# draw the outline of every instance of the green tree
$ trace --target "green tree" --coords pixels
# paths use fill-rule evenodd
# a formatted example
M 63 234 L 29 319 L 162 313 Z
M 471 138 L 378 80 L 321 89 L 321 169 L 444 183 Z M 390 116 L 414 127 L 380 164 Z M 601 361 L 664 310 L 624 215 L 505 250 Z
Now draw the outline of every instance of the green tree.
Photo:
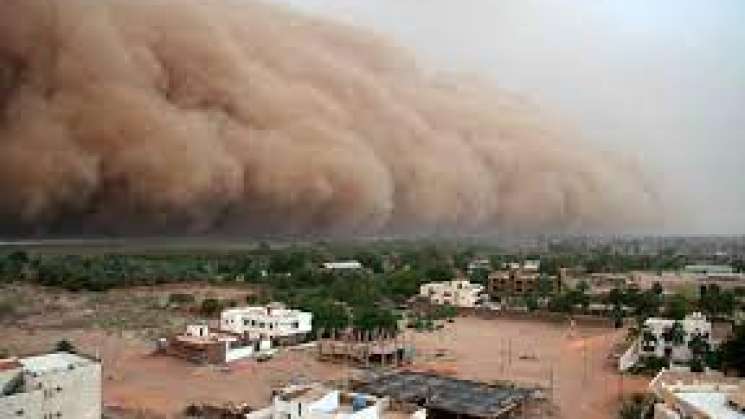
M 56 343 L 54 348 L 54 352 L 76 353 L 76 349 L 73 344 L 69 341 L 65 339 L 62 339 Z
M 741 377 L 745 376 L 745 326 L 738 326 L 734 329 L 732 338 L 731 338 L 721 345 L 720 349 L 722 368 L 728 372 L 733 372 Z
M 220 301 L 214 298 L 207 298 L 202 301 L 201 307 L 201 311 L 202 315 L 210 317 L 214 316 L 219 313 L 222 308 Z
M 683 320 L 687 314 L 691 312 L 692 305 L 684 295 L 675 293 L 666 303 L 665 308 L 666 315 L 672 319 L 679 320 Z

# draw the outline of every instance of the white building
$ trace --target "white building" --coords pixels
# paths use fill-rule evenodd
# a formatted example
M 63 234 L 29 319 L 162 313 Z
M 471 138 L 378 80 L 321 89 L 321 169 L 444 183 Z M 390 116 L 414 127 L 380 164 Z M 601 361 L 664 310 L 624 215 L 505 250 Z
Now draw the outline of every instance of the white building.
M 472 284 L 466 280 L 452 280 L 454 281 L 434 282 L 421 285 L 420 290 L 420 295 L 429 299 L 430 303 L 442 305 L 451 305 L 457 307 L 473 307 L 480 304 L 483 297 L 484 287 L 479 284 Z
M 327 270 L 336 271 L 341 271 L 360 270 L 364 268 L 361 263 L 357 261 L 352 260 L 350 261 L 326 262 L 322 264 L 322 268 Z
M 696 312 L 687 316 L 681 321 L 658 318 L 650 318 L 645 321 L 639 344 L 640 356 L 647 356 L 666 357 L 678 362 L 685 362 L 691 360 L 691 351 L 688 344 L 695 335 L 701 336 L 709 345 L 714 344 L 711 337 L 712 325 L 701 313 Z M 675 343 L 673 327 L 679 327 L 682 331 L 682 342 Z
M 415 407 L 407 409 L 402 407 L 392 410 L 389 399 L 356 393 L 345 393 L 318 385 L 296 385 L 287 387 L 275 395 L 271 406 L 246 415 L 246 419 L 379 419 L 383 418 L 398 419 L 426 419 L 426 410 Z
M 97 361 L 67 353 L 51 353 L 53 354 L 18 359 L 0 360 L 0 419 L 51 419 L 64 418 L 87 419 L 100 419 L 102 415 L 101 404 L 101 364 Z
M 654 405 L 654 419 L 745 419 L 742 402 L 745 389 L 743 382 L 736 378 L 725 377 L 720 374 L 710 374 L 678 372 L 663 370 L 651 381 L 649 388 L 660 402 Z
M 280 304 L 274 303 L 266 306 L 247 307 L 227 309 L 221 313 L 220 326 L 221 330 L 237 334 L 248 334 L 250 339 L 278 341 L 300 341 L 312 330 L 312 313 L 289 309 Z

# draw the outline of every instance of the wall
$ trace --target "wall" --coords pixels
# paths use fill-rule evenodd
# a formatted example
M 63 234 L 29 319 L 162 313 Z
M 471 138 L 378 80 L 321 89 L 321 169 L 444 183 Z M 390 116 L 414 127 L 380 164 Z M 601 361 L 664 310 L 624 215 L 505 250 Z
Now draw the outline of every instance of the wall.
M 619 359 L 619 371 L 625 371 L 637 363 L 639 359 L 639 351 L 640 341 L 638 338 Z
M 253 346 L 249 345 L 249 346 L 239 348 L 231 349 L 227 349 L 225 357 L 226 362 L 229 362 L 248 357 L 253 356 L 254 352 Z

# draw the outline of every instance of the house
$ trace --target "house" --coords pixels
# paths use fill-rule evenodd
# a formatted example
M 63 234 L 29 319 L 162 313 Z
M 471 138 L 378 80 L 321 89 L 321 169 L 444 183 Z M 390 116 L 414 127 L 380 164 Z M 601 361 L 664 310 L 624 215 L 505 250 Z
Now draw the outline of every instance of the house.
M 702 313 L 694 312 L 681 321 L 658 318 L 649 318 L 644 322 L 640 344 L 640 357 L 651 356 L 669 358 L 675 362 L 686 362 L 691 360 L 692 355 L 689 343 L 697 336 L 703 339 L 708 345 L 712 345 L 712 325 Z
M 303 342 L 312 329 L 312 313 L 287 308 L 279 303 L 273 303 L 266 306 L 258 306 L 226 309 L 221 313 L 220 324 L 220 330 L 240 335 L 246 334 L 250 340 L 270 340 L 274 346 Z
M 397 419 L 426 419 L 426 410 L 413 405 L 392 405 L 388 399 L 361 393 L 347 393 L 318 384 L 308 385 L 292 385 L 278 391 L 274 396 L 271 406 L 247 414 L 245 419 L 380 419 L 384 418 Z
M 692 344 L 694 340 L 711 348 L 715 347 L 719 343 L 713 338 L 712 325 L 701 313 L 694 312 L 681 321 L 659 318 L 650 318 L 646 320 L 642 328 L 640 337 L 619 357 L 619 371 L 625 371 L 638 363 L 641 359 L 654 357 L 659 358 L 667 358 L 673 363 L 684 364 L 690 362 L 693 358 Z
M 213 364 L 222 364 L 246 358 L 273 353 L 270 339 L 250 338 L 248 334 L 236 334 L 228 332 L 211 331 L 206 324 L 194 324 L 186 326 L 186 332 L 167 340 L 164 350 L 167 354 L 185 359 L 193 362 Z
M 85 356 L 68 353 L 53 353 L 44 355 L 17 359 L 0 360 L 0 418 L 27 419 L 73 418 L 78 419 L 100 419 L 102 415 L 101 404 L 102 397 L 101 386 L 101 365 L 99 361 Z
M 466 280 L 452 280 L 454 281 L 434 282 L 421 285 L 420 290 L 420 295 L 428 299 L 432 304 L 443 305 L 449 305 L 457 307 L 474 307 L 482 303 L 484 287 L 479 284 L 472 284 Z
M 745 397 L 745 382 L 738 378 L 726 377 L 719 373 L 714 372 L 704 373 L 697 373 L 663 370 L 651 381 L 649 386 L 650 390 L 660 402 L 655 404 L 654 411 L 654 419 L 681 419 L 685 418 L 700 419 L 745 419 L 745 407 L 742 402 Z

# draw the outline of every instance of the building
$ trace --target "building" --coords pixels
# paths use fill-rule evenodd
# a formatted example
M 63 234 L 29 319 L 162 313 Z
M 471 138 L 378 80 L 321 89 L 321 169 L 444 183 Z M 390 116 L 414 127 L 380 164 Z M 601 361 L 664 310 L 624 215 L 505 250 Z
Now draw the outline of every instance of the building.
M 312 329 L 312 313 L 289 309 L 278 303 L 273 303 L 266 306 L 247 307 L 226 309 L 221 313 L 220 324 L 220 330 L 239 335 L 247 335 L 250 340 L 270 340 L 273 346 L 291 344 L 303 342 Z
M 184 334 L 178 335 L 166 340 L 164 349 L 167 354 L 198 363 L 222 364 L 246 358 L 262 355 L 269 355 L 273 353 L 270 340 L 257 338 L 252 339 L 245 333 L 241 335 L 228 332 L 211 331 L 206 324 L 188 325 Z
M 491 270 L 491 262 L 487 259 L 476 259 L 469 262 L 466 268 L 466 273 L 470 276 L 474 275 L 477 271 L 481 271 L 490 272 Z
M 407 340 L 404 334 L 384 332 L 361 331 L 348 330 L 339 334 L 333 333 L 330 338 L 319 337 L 317 344 L 319 359 L 323 361 L 339 362 L 346 364 L 355 364 L 366 367 L 373 365 L 388 366 L 402 366 L 412 364 L 415 350 L 413 342 Z
M 372 394 L 379 397 L 387 397 L 396 402 L 417 405 L 426 409 L 428 418 L 437 419 L 479 418 L 488 419 L 527 417 L 527 404 L 536 399 L 534 390 L 520 388 L 510 384 L 498 385 L 454 378 L 440 375 L 411 372 L 401 372 L 375 376 L 357 386 L 354 390 L 367 394 Z M 545 415 L 539 415 L 534 417 L 545 417 Z
M 642 330 L 640 356 L 652 356 L 669 358 L 677 362 L 688 362 L 691 358 L 691 351 L 688 343 L 696 336 L 701 336 L 710 346 L 712 342 L 712 325 L 702 313 L 694 312 L 681 321 L 658 318 L 650 318 L 645 321 Z M 682 340 L 675 344 L 674 328 L 679 326 Z
M 726 265 L 713 265 L 699 264 L 697 265 L 689 265 L 685 266 L 683 270 L 685 273 L 694 274 L 708 275 L 713 274 L 730 274 L 734 273 L 733 267 Z
M 655 404 L 654 411 L 654 419 L 745 419 L 745 407 L 743 403 L 745 396 L 745 382 L 738 378 L 726 377 L 719 373 L 694 373 L 663 370 L 652 380 L 649 386 L 650 390 L 660 402 Z
M 363 269 L 363 265 L 357 261 L 352 260 L 350 261 L 326 262 L 321 265 L 323 269 L 330 271 L 354 271 Z
M 508 263 L 503 265 L 503 269 L 492 272 L 488 278 L 488 292 L 491 297 L 496 300 L 500 300 L 504 297 L 522 296 L 532 294 L 539 291 L 541 278 L 539 261 L 525 261 L 522 265 L 515 263 Z M 558 277 L 547 277 L 550 285 L 550 292 L 556 292 L 560 290 L 561 286 Z
M 101 366 L 100 361 L 79 355 L 67 353 L 54 353 L 26 358 L 0 360 L 0 419 L 50 419 L 55 418 L 100 419 L 102 415 Z
M 443 305 L 449 305 L 457 307 L 474 307 L 481 304 L 483 297 L 484 287 L 479 284 L 472 284 L 466 280 L 452 280 L 454 281 L 435 282 L 424 284 L 420 286 L 420 295 L 428 299 L 432 304 Z
M 272 405 L 263 409 L 255 411 L 246 415 L 246 419 L 380 419 L 384 418 L 397 419 L 426 419 L 426 410 L 412 405 L 401 405 L 391 404 L 389 399 L 361 393 L 347 393 L 318 384 L 310 385 L 295 385 L 289 386 L 279 391 L 274 395 Z

